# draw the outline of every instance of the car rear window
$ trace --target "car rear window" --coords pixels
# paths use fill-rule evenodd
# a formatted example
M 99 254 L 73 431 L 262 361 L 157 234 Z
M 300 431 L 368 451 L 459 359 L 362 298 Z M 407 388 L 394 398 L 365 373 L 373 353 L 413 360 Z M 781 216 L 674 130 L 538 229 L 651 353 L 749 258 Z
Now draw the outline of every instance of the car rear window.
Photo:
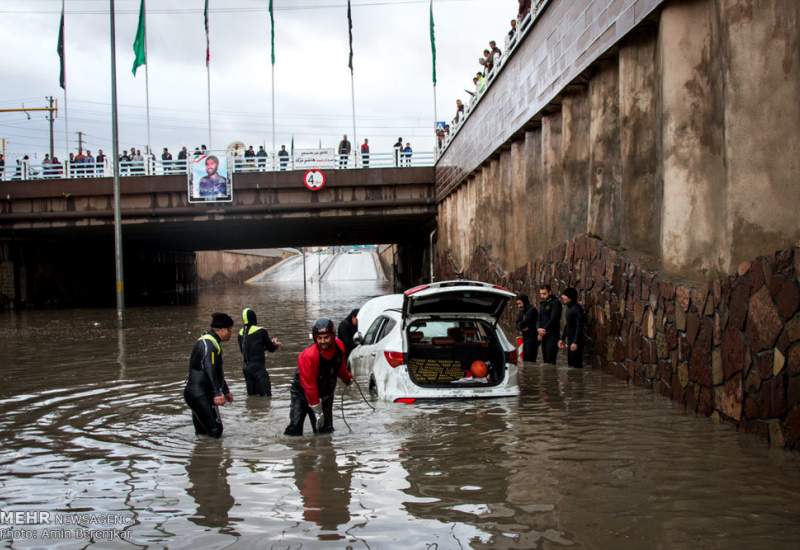
M 435 344 L 444 339 L 451 340 L 455 343 L 483 343 L 489 340 L 484 324 L 469 320 L 430 320 L 413 322 L 409 327 L 409 338 L 412 343 L 423 344 Z

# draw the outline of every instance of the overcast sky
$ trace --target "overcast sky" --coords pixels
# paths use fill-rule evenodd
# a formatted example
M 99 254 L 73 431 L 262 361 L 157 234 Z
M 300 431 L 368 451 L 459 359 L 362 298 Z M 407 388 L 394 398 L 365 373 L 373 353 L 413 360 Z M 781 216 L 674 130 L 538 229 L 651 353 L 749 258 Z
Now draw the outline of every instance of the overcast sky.
M 357 138 L 369 137 L 373 152 L 388 151 L 399 135 L 411 142 L 415 150 L 432 150 L 433 107 L 427 0 L 352 0 Z M 276 25 L 276 104 L 278 146 L 294 137 L 296 148 L 333 147 L 345 132 L 352 138 L 351 100 L 345 0 L 274 0 Z M 214 150 L 237 140 L 271 149 L 271 126 L 268 0 L 210 0 L 212 120 Z M 208 141 L 203 0 L 148 0 L 148 52 L 152 149 L 158 151 L 165 146 L 175 153 L 182 144 L 191 148 Z M 57 39 L 61 0 L 0 0 L 0 47 L 2 83 L 0 107 L 41 106 L 49 94 L 58 98 L 60 109 L 56 125 L 56 154 L 63 158 L 65 146 L 63 95 L 58 83 Z M 66 41 L 70 146 L 77 148 L 77 130 L 85 132 L 88 149 L 111 151 L 108 0 L 67 0 Z M 494 38 L 501 47 L 518 0 L 434 0 L 438 58 L 438 119 L 451 120 L 456 97 L 466 99 L 481 51 Z M 139 0 L 117 0 L 117 52 L 121 150 L 146 144 L 144 66 L 134 79 L 131 69 Z M 48 148 L 48 124 L 43 113 L 19 114 L 0 114 L 0 136 L 8 139 L 9 160 L 26 153 L 40 160 Z

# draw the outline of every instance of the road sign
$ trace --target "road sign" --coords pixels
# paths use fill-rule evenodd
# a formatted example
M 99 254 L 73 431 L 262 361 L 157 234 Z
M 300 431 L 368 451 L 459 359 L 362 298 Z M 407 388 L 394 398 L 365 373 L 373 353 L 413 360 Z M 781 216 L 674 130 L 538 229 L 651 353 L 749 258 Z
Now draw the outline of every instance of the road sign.
M 317 169 L 313 169 L 305 172 L 304 179 L 304 183 L 307 189 L 311 191 L 318 191 L 324 188 L 326 181 L 326 177 L 322 171 Z

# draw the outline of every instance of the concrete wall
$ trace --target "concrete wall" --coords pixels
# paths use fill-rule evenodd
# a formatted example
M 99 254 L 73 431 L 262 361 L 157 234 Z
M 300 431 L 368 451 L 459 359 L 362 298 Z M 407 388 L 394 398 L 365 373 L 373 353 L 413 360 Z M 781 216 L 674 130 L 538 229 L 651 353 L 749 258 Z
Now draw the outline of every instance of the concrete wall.
M 577 3 L 555 0 L 526 38 L 500 74 L 437 165 L 439 224 L 438 264 L 465 267 L 479 248 L 490 253 L 504 270 L 513 271 L 535 256 L 586 231 L 639 257 L 641 262 L 675 276 L 701 280 L 734 271 L 741 262 L 795 243 L 800 237 L 800 100 L 800 3 L 793 0 L 677 0 L 648 3 L 635 18 L 636 26 L 625 27 L 625 2 L 592 2 L 578 19 L 567 17 Z M 573 67 L 582 66 L 590 49 L 597 56 L 572 81 L 563 81 Z M 534 112 L 511 97 L 527 97 L 541 110 Z M 614 29 L 614 41 L 605 39 L 602 28 Z M 588 32 L 587 46 L 573 48 Z M 532 81 L 539 93 L 525 95 Z M 510 98 L 507 108 L 498 104 L 499 97 Z M 542 51 L 558 58 L 541 60 Z M 532 62 L 521 68 L 517 59 Z
M 201 251 L 196 253 L 197 274 L 200 285 L 213 285 L 236 284 L 241 283 L 283 260 L 291 254 L 280 250 L 273 251 L 255 251 L 251 252 L 235 251 Z

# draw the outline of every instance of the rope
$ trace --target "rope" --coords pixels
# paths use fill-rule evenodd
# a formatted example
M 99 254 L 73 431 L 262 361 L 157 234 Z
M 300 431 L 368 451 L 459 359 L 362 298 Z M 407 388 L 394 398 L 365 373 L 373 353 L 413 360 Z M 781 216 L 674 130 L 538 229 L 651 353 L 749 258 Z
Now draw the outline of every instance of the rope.
M 341 398 L 340 403 L 340 407 L 342 419 L 348 430 L 352 433 L 353 430 L 346 420 L 344 409 L 344 399 L 345 391 L 343 387 L 340 396 Z M 355 377 L 352 378 L 360 394 L 363 401 L 370 407 L 373 412 L 376 410 L 366 398 L 362 390 Z

